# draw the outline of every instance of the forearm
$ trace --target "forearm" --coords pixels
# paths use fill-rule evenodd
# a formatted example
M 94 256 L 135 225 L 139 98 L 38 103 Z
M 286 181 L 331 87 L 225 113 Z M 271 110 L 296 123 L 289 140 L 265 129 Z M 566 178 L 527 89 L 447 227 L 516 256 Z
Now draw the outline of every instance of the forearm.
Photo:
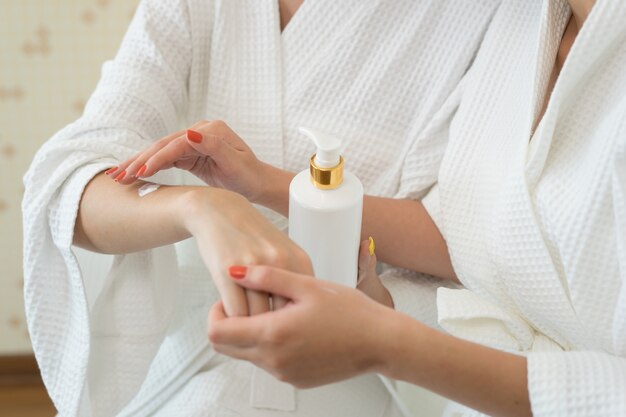
M 376 251 L 378 259 L 390 264 L 443 278 L 456 280 L 456 276 L 451 263 L 446 243 L 434 222 L 420 201 L 365 196 L 363 209 L 362 238 L 373 236 L 376 242 Z
M 392 378 L 406 381 L 423 387 L 455 401 L 493 416 L 532 416 L 527 385 L 527 365 L 524 357 L 493 349 L 459 339 L 430 328 L 405 316 L 389 311 L 393 316 L 384 321 L 385 331 L 391 333 L 384 337 L 383 346 L 375 349 L 380 359 L 382 373 Z
M 371 236 L 375 239 L 378 259 L 389 264 L 445 278 L 456 280 L 456 276 L 453 269 L 448 252 L 446 243 L 431 217 L 419 201 L 365 196 L 364 201 L 361 239 L 364 240 Z M 288 193 L 290 181 L 296 175 L 267 165 L 270 174 L 266 176 L 273 179 L 268 185 L 268 189 L 260 203 L 286 216 L 288 215 L 289 198 Z
M 125 186 L 116 183 L 101 173 L 92 179 L 85 189 L 82 196 L 74 232 L 74 244 L 92 251 L 113 254 L 134 252 L 173 243 L 188 238 L 190 234 L 185 225 L 183 211 L 194 192 L 201 192 L 200 187 L 177 187 L 163 186 L 157 191 L 142 197 L 138 196 L 138 189 L 145 183 L 141 182 Z

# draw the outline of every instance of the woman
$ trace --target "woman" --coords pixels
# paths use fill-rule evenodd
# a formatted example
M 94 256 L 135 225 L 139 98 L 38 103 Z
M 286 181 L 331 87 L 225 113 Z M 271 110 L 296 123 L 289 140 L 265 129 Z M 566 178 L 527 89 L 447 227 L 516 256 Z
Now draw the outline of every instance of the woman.
M 450 140 L 441 168 L 437 193 L 424 203 L 446 239 L 455 273 L 467 290 L 438 290 L 439 322 L 451 335 L 436 331 L 367 299 L 358 292 L 283 270 L 258 266 L 235 266 L 231 271 L 232 279 L 247 288 L 278 293 L 293 301 L 283 310 L 248 318 L 226 318 L 219 303 L 212 309 L 210 336 L 216 350 L 253 362 L 300 387 L 315 386 L 374 371 L 420 385 L 474 409 L 452 404 L 448 415 L 555 416 L 626 416 L 626 153 L 626 4 L 620 1 L 602 0 L 539 1 L 523 2 L 508 0 L 498 9 L 466 82 L 464 94 L 450 130 Z
M 62 130 L 41 148 L 25 178 L 25 294 L 30 333 L 48 390 L 61 416 L 224 415 L 263 416 L 286 410 L 297 416 L 391 416 L 399 411 L 380 380 L 373 376 L 297 393 L 246 362 L 227 359 L 211 350 L 206 336 L 207 310 L 221 295 L 230 316 L 256 314 L 270 308 L 268 293 L 244 291 L 228 279 L 227 266 L 237 263 L 265 263 L 309 273 L 308 259 L 246 201 L 262 203 L 270 189 L 259 193 L 259 183 L 249 189 L 223 190 L 171 171 L 154 180 L 174 184 L 140 197 L 141 183 L 122 188 L 103 173 L 153 144 L 160 146 L 176 139 L 190 150 L 191 144 L 179 126 L 189 126 L 213 144 L 211 162 L 218 162 L 218 177 L 205 176 L 201 168 L 214 169 L 210 163 L 199 166 L 176 164 L 211 183 L 241 167 L 225 164 L 234 153 L 254 166 L 246 179 L 281 168 L 293 172 L 305 167 L 314 147 L 297 134 L 297 127 L 307 126 L 329 131 L 346 140 L 344 154 L 351 170 L 361 178 L 367 193 L 385 197 L 366 200 L 363 236 L 374 235 L 385 249 L 397 238 L 419 239 L 419 228 L 408 229 L 396 220 L 423 210 L 419 202 L 398 199 L 422 197 L 434 182 L 445 143 L 445 130 L 458 102 L 459 84 L 473 58 L 498 1 L 317 1 L 145 0 L 140 6 L 116 58 L 104 66 L 102 78 L 81 119 Z M 117 254 L 111 271 L 102 283 L 82 274 L 72 250 L 72 243 L 99 252 Z M 380 259 L 405 267 L 412 267 L 407 245 L 379 251 Z M 406 280 L 400 275 L 396 289 L 389 287 L 397 308 L 420 313 L 406 295 Z M 433 247 L 446 247 L 433 225 L 423 225 L 434 233 Z M 278 227 L 285 220 L 267 211 L 263 212 Z M 114 172 L 119 182 L 125 183 L 133 173 Z M 376 294 L 390 302 L 388 292 L 378 285 Z M 391 229 L 385 222 L 392 214 L 396 221 Z M 280 298 L 272 299 L 274 307 L 281 307 Z M 193 125 L 204 118 L 213 122 Z

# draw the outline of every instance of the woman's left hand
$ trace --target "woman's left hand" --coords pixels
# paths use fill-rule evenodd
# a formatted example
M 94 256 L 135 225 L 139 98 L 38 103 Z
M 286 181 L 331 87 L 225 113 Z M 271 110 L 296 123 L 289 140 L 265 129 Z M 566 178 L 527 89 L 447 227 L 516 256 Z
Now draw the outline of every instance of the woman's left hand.
M 250 361 L 265 369 L 279 379 L 301 388 L 311 387 L 334 382 L 364 373 L 381 371 L 384 360 L 384 343 L 388 342 L 386 323 L 393 318 L 394 311 L 370 299 L 360 291 L 284 270 L 265 266 L 249 266 L 241 278 L 232 278 L 240 285 L 246 288 L 281 295 L 290 300 L 283 309 L 250 317 L 236 317 L 226 318 L 221 301 L 214 305 L 209 314 L 209 338 L 216 351 L 233 357 Z
M 107 171 L 107 175 L 121 184 L 130 184 L 138 179 L 152 176 L 159 171 L 174 167 L 189 171 L 208 185 L 226 189 L 242 195 L 251 202 L 266 205 L 272 208 L 273 198 L 278 197 L 281 201 L 277 204 L 281 207 L 285 205 L 289 182 L 294 175 L 260 161 L 243 139 L 239 136 L 224 122 L 219 120 L 207 121 L 202 120 L 196 123 L 187 130 L 174 133 L 160 139 L 146 149 L 130 158 L 111 170 Z M 274 196 L 277 182 L 280 186 L 280 196 Z

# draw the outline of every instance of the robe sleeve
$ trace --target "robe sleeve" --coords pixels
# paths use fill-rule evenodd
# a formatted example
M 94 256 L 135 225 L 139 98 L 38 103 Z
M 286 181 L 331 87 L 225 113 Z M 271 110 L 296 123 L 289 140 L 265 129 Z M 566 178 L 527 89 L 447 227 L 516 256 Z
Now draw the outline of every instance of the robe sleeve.
M 113 296 L 104 302 L 100 295 L 93 306 L 87 298 L 88 286 L 96 284 L 83 274 L 72 249 L 74 225 L 83 189 L 94 175 L 143 149 L 153 141 L 177 129 L 187 106 L 187 87 L 191 64 L 192 42 L 187 2 L 183 0 L 144 0 L 139 6 L 115 58 L 103 66 L 101 78 L 80 119 L 58 132 L 38 151 L 24 179 L 25 191 L 23 202 L 25 303 L 29 332 L 44 382 L 60 416 L 108 416 L 117 414 L 138 390 L 165 333 L 171 313 L 171 290 L 177 270 L 174 248 L 170 246 L 144 252 L 116 257 L 113 268 L 103 285 L 97 283 L 103 293 L 108 290 Z M 147 360 L 133 361 L 134 354 L 149 355 Z M 100 345 L 94 341 L 98 337 L 111 343 Z
M 583 351 L 573 352 L 538 352 L 528 354 L 528 376 L 529 392 L 533 415 L 537 417 L 552 416 L 560 416 L 581 417 L 585 416 L 604 417 L 617 417 L 626 415 L 626 358 L 613 356 L 606 353 Z

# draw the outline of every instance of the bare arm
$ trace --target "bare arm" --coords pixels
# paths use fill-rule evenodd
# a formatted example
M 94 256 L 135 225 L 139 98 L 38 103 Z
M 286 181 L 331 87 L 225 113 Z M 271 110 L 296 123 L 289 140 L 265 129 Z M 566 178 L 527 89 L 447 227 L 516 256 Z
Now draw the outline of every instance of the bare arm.
M 395 313 L 382 322 L 380 329 L 390 333 L 384 337 L 380 337 L 378 342 L 384 345 L 378 353 L 371 352 L 378 357 L 381 365 L 379 371 L 393 378 L 416 384 L 460 403 L 494 416 L 532 416 L 528 390 L 526 358 L 462 340 L 428 327 L 406 316 Z
M 242 261 L 280 265 L 293 271 L 310 272 L 312 267 L 306 254 L 270 223 L 241 195 L 224 189 L 208 187 L 163 186 L 156 191 L 143 197 L 138 196 L 140 182 L 127 186 L 120 186 L 101 173 L 90 182 L 83 193 L 75 228 L 74 243 L 89 250 L 106 253 L 129 253 L 174 243 L 192 236 L 196 238 L 199 252 L 213 279 L 223 299 L 229 315 L 240 316 L 260 313 L 269 309 L 268 295 L 245 290 L 228 280 L 227 271 L 229 266 Z M 285 303 L 279 298 L 274 298 L 274 307 L 278 308 Z
M 198 191 L 198 187 L 161 187 L 158 192 L 154 192 L 144 197 L 139 197 L 138 190 L 145 182 L 139 182 L 127 187 L 120 187 L 102 173 L 92 179 L 83 192 L 75 226 L 74 245 L 96 252 L 114 254 L 128 253 L 152 248 L 177 242 L 191 236 L 184 223 L 184 211 L 192 197 L 191 192 Z

